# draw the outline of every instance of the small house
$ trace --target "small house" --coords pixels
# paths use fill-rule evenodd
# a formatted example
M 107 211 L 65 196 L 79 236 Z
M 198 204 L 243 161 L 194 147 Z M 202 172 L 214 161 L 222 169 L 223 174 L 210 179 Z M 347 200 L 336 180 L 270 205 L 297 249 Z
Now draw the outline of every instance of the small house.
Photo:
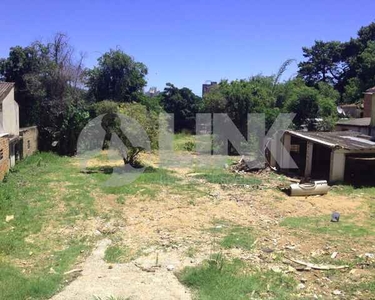
M 347 130 L 359 132 L 367 135 L 371 135 L 371 128 L 375 126 L 375 117 L 373 109 L 372 109 L 375 104 L 373 105 L 375 101 L 375 87 L 367 90 L 364 94 L 364 101 L 363 105 L 364 109 L 363 110 L 362 117 L 346 119 L 339 120 L 336 124 L 335 129 L 337 131 L 345 131 Z
M 37 151 L 38 145 L 38 131 L 36 126 L 20 129 L 19 114 L 19 107 L 14 97 L 14 83 L 4 82 L 0 82 L 0 179 L 1 181 L 10 168 L 14 166 L 17 160 L 32 154 Z
M 375 132 L 374 128 L 375 120 L 375 88 L 374 91 L 368 99 L 367 108 L 370 106 L 370 111 L 366 111 L 369 116 L 365 123 L 354 123 L 357 127 L 353 129 L 349 127 L 342 131 L 324 132 L 307 132 L 287 130 L 279 133 L 276 138 L 272 140 L 271 145 L 274 150 L 273 152 L 274 158 L 271 154 L 270 165 L 285 173 L 302 177 L 306 179 L 326 180 L 332 183 L 345 182 L 358 185 L 375 185 Z M 364 124 L 366 124 L 366 130 L 360 130 Z

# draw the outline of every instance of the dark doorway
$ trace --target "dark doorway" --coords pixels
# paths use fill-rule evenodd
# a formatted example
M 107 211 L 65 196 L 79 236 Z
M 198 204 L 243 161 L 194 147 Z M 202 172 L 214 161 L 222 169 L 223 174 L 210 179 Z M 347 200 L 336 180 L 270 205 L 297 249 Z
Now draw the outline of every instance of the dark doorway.
M 331 149 L 328 147 L 318 144 L 314 143 L 313 149 L 312 168 L 311 178 L 314 179 L 325 180 L 329 180 L 330 169 L 331 155 Z
M 364 154 L 360 155 L 356 154 L 357 155 L 347 155 L 346 159 L 345 172 L 345 182 L 357 186 L 375 186 L 375 154 Z

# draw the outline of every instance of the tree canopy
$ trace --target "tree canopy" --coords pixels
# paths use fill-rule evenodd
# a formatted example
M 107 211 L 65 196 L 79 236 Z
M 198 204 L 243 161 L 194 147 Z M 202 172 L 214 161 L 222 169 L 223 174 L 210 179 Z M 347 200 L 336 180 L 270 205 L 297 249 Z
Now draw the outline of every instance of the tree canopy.
M 303 47 L 303 54 L 306 60 L 299 63 L 299 76 L 304 79 L 309 86 L 315 86 L 320 82 L 324 82 L 332 85 L 340 93 L 340 101 L 348 103 L 358 102 L 362 97 L 362 93 L 369 88 L 375 86 L 375 22 L 360 28 L 356 38 L 353 38 L 346 42 L 332 41 L 315 41 L 314 45 L 310 47 Z
M 189 89 L 185 87 L 180 89 L 176 87 L 171 83 L 167 83 L 165 89 L 160 95 L 160 103 L 163 109 L 168 113 L 173 113 L 175 122 L 175 130 L 180 131 L 184 129 L 186 130 L 193 131 L 195 130 L 195 116 L 199 111 L 201 103 L 201 98 L 196 95 Z
M 98 60 L 98 66 L 86 71 L 87 80 L 86 82 L 88 89 L 89 96 L 95 101 L 110 100 L 118 102 L 125 102 L 140 101 L 143 89 L 146 86 L 147 82 L 145 78 L 148 72 L 147 68 L 142 62 L 137 62 L 131 57 L 122 51 L 110 49 L 110 51 L 102 55 Z

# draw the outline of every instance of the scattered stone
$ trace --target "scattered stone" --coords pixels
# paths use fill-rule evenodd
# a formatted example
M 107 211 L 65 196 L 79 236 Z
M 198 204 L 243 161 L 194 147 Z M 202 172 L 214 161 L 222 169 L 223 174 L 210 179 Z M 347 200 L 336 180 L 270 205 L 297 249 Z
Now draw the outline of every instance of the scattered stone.
M 375 256 L 373 253 L 365 253 L 364 256 L 368 258 L 373 259 Z
M 270 248 L 266 247 L 264 248 L 261 249 L 261 250 L 266 253 L 270 253 L 274 252 L 274 250 Z
M 49 271 L 49 274 L 57 274 L 57 272 L 51 267 Z
M 272 265 L 271 270 L 276 273 L 280 273 L 283 271 L 277 266 L 273 266 Z
M 175 268 L 175 266 L 173 265 L 167 265 L 167 270 L 169 271 L 173 271 Z
M 285 246 L 285 249 L 291 250 L 295 250 L 296 246 L 287 245 L 289 246 Z
M 343 293 L 339 290 L 334 290 L 332 293 L 335 295 L 340 295 Z
M 336 258 L 336 257 L 338 254 L 338 252 L 333 252 L 331 256 L 332 259 Z
M 306 283 L 307 281 L 307 279 L 303 277 L 301 278 L 300 279 L 301 284 L 302 283 Z
M 108 269 L 113 269 L 113 267 L 114 266 L 110 265 L 109 264 Z
M 113 234 L 117 232 L 118 231 L 118 227 L 112 222 L 111 221 L 102 225 L 98 228 L 97 229 L 101 234 L 105 234 L 105 235 L 109 234 Z
M 306 288 L 305 284 L 301 283 L 297 285 L 297 290 L 301 290 Z

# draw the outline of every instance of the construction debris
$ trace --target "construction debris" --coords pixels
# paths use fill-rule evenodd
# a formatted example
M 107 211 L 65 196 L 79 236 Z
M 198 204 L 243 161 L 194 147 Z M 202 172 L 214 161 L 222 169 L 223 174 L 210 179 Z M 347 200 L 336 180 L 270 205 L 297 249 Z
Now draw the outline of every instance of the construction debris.
M 235 172 L 257 172 L 259 173 L 267 169 L 265 163 L 259 160 L 256 160 L 248 161 L 242 156 L 238 163 L 234 163 L 236 164 L 232 165 L 231 170 Z
M 7 223 L 13 220 L 14 220 L 14 215 L 7 215 L 6 218 L 6 220 L 5 220 Z
M 307 267 L 308 268 L 318 270 L 337 270 L 342 269 L 349 268 L 349 265 L 343 265 L 339 266 L 333 265 L 319 265 L 306 262 L 290 258 L 287 257 L 285 258 L 293 262 Z
M 74 269 L 70 271 L 64 273 L 64 275 L 67 275 L 75 273 L 81 272 L 84 270 L 82 269 Z
M 331 256 L 332 259 L 335 259 L 338 254 L 338 252 L 333 252 Z

